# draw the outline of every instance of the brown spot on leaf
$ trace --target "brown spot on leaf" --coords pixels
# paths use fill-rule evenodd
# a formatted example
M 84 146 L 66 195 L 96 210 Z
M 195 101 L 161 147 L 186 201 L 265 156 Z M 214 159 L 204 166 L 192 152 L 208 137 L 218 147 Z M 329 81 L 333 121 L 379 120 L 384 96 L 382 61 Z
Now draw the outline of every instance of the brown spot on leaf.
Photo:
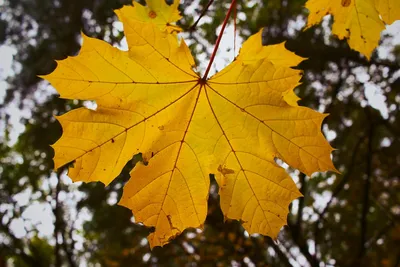
M 231 174 L 235 173 L 234 170 L 226 168 L 221 165 L 219 165 L 217 170 L 222 174 L 224 175 Z
M 150 11 L 148 14 L 149 17 L 153 19 L 157 17 L 157 15 L 155 11 Z
M 167 215 L 167 219 L 170 226 L 171 230 L 178 230 L 179 232 L 179 229 L 173 226 L 172 220 L 172 216 L 171 215 Z M 170 239 L 168 239 L 169 242 L 171 238 L 172 240 L 175 236 L 172 236 L 173 237 L 170 237 Z
M 164 125 L 162 125 L 157 128 L 162 131 L 163 129 L 164 131 Z
M 343 7 L 347 7 L 350 6 L 351 2 L 351 0 L 342 0 L 341 3 L 341 4 Z
M 225 168 L 225 166 L 219 165 L 217 170 L 222 174 L 220 181 L 218 181 L 219 187 L 220 185 L 220 191 L 222 191 L 227 184 L 227 175 L 235 173 L 235 171 L 231 169 Z
M 142 155 L 142 161 L 143 165 L 147 166 L 149 162 L 148 163 L 149 158 L 145 155 Z

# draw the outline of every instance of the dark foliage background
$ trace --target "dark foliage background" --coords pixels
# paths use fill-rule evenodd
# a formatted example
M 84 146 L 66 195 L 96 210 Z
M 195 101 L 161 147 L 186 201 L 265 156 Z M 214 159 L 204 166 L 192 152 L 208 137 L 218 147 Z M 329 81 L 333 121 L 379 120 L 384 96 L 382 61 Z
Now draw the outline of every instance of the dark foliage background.
M 145 239 L 149 229 L 132 223 L 130 211 L 114 204 L 121 194 L 122 185 L 128 178 L 127 171 L 134 162 L 106 189 L 100 184 L 71 184 L 62 169 L 54 173 L 52 159 L 53 152 L 49 145 L 59 138 L 61 130 L 52 115 L 61 114 L 83 103 L 58 99 L 53 90 L 36 75 L 50 73 L 55 67 L 55 60 L 76 54 L 80 47 L 80 31 L 115 44 L 119 43 L 124 36 L 112 25 L 117 20 L 112 10 L 132 2 L 128 0 L 3 0 L 0 9 L 0 43 L 17 49 L 13 62 L 14 74 L 7 78 L 8 87 L 5 98 L 0 107 L 0 116 L 3 127 L 0 138 L 0 266 L 211 266 L 400 266 L 400 154 L 400 71 L 400 47 L 391 46 L 392 37 L 385 35 L 382 39 L 390 56 L 383 58 L 375 53 L 370 62 L 349 48 L 347 44 L 330 36 L 329 27 L 318 26 L 304 32 L 292 26 L 294 21 L 302 22 L 306 17 L 305 0 L 239 1 L 237 31 L 244 38 L 264 27 L 264 43 L 270 44 L 286 41 L 287 48 L 308 59 L 298 67 L 304 71 L 303 83 L 296 89 L 302 105 L 331 114 L 324 122 L 323 129 L 330 132 L 332 146 L 339 149 L 332 154 L 335 164 L 342 174 L 320 173 L 311 178 L 289 169 L 304 196 L 292 204 L 287 226 L 282 231 L 277 241 L 261 236 L 248 236 L 237 221 L 224 222 L 218 203 L 216 184 L 212 182 L 208 216 L 203 231 L 188 230 L 163 248 L 150 249 Z M 216 39 L 216 29 L 221 24 L 230 1 L 220 0 L 213 3 L 202 21 L 193 30 L 192 25 L 208 2 L 207 0 L 191 1 L 181 1 L 181 10 L 184 17 L 180 23 L 183 29 L 192 29 L 188 34 L 194 54 L 208 54 Z M 27 219 L 26 212 L 37 204 L 50 208 L 52 232 L 50 236 L 42 234 L 39 226 Z M 12 141 L 13 125 L 10 106 L 16 104 L 26 113 L 20 120 L 25 126 L 16 143 Z M 371 105 L 366 92 L 372 84 L 385 99 L 382 109 L 388 110 L 385 116 Z M 26 231 L 22 235 L 15 230 L 15 222 L 22 222 Z M 194 12 L 186 11 L 194 5 Z M 28 201 L 21 201 L 21 193 Z

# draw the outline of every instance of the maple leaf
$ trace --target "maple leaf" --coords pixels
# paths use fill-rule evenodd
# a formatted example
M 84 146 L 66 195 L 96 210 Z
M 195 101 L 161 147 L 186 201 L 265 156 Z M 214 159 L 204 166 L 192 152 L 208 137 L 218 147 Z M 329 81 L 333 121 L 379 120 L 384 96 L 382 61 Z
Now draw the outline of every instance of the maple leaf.
M 179 5 L 179 0 L 173 0 L 171 5 L 167 5 L 166 1 L 154 0 L 146 0 L 146 7 L 137 2 L 133 0 L 133 6 L 124 6 L 123 9 L 124 14 L 134 20 L 141 22 L 149 22 L 153 23 L 157 25 L 161 31 L 167 30 L 169 32 L 181 32 L 182 30 L 180 27 L 175 25 L 175 22 L 182 18 L 178 9 Z
M 334 22 L 332 28 L 332 33 L 336 35 L 339 39 L 347 38 L 351 48 L 360 52 L 369 59 L 373 51 L 377 46 L 380 39 L 380 32 L 385 29 L 385 24 L 391 24 L 396 20 L 400 19 L 400 1 L 396 0 L 311 0 L 307 0 L 306 7 L 310 12 L 306 29 L 320 22 L 325 15 L 332 14 L 334 18 Z
M 286 171 L 275 163 L 275 158 L 280 158 L 293 167 L 309 175 L 317 171 L 335 170 L 330 157 L 332 149 L 320 131 L 322 121 L 326 115 L 297 105 L 298 98 L 293 91 L 301 77 L 301 71 L 290 68 L 304 60 L 286 49 L 283 45 L 261 46 L 261 31 L 249 38 L 244 44 L 238 57 L 226 68 L 209 79 L 200 77 L 193 69 L 194 60 L 185 42 L 178 39 L 176 34 L 161 30 L 157 24 L 141 21 L 132 16 L 131 8 L 124 7 L 116 12 L 123 23 L 129 51 L 121 51 L 102 41 L 83 35 L 83 46 L 78 56 L 59 61 L 56 69 L 51 74 L 44 76 L 58 91 L 63 99 L 96 100 L 97 110 L 79 108 L 57 117 L 63 128 L 63 135 L 53 146 L 55 153 L 55 169 L 74 161 L 68 173 L 73 181 L 100 181 L 107 185 L 119 174 L 126 163 L 137 153 L 141 153 L 147 164 L 138 163 L 130 173 L 131 177 L 124 189 L 120 204 L 132 210 L 136 221 L 155 228 L 148 238 L 151 247 L 164 245 L 188 227 L 202 227 L 207 214 L 207 202 L 210 182 L 209 175 L 214 173 L 220 188 L 221 208 L 226 218 L 241 220 L 248 233 L 260 233 L 275 238 L 286 221 L 289 203 L 301 195 L 293 181 Z
M 396 0 L 374 0 L 375 6 L 381 16 L 383 20 L 386 24 L 391 24 L 395 21 L 400 19 L 400 1 Z

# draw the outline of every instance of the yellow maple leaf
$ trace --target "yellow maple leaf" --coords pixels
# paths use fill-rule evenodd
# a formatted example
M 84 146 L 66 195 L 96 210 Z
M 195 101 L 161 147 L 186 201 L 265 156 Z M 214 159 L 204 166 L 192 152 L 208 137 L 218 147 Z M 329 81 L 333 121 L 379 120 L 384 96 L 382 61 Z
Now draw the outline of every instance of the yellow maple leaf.
M 175 22 L 182 18 L 178 9 L 180 0 L 173 0 L 172 4 L 168 5 L 165 0 L 146 0 L 146 7 L 137 2 L 133 0 L 133 6 L 124 6 L 121 11 L 132 20 L 136 20 L 140 22 L 150 22 L 156 24 L 162 31 L 166 30 L 169 32 L 181 32 L 182 30 L 180 27 L 175 25 Z
M 400 18 L 400 1 L 396 0 L 311 0 L 307 0 L 306 7 L 310 12 L 308 19 L 307 28 L 319 23 L 325 15 L 332 14 L 334 18 L 334 22 L 332 28 L 332 33 L 336 35 L 339 39 L 347 38 L 351 48 L 360 52 L 369 59 L 373 51 L 379 43 L 381 31 L 385 28 L 385 23 L 390 24 Z
M 132 210 L 136 220 L 156 229 L 148 237 L 151 247 L 161 246 L 188 227 L 202 227 L 207 214 L 207 202 L 210 182 L 208 174 L 214 174 L 220 187 L 221 207 L 226 218 L 241 220 L 247 231 L 276 237 L 281 227 L 286 224 L 289 203 L 301 195 L 290 176 L 275 163 L 275 158 L 280 158 L 293 167 L 309 175 L 317 171 L 335 170 L 330 157 L 332 149 L 320 131 L 322 121 L 326 115 L 297 105 L 298 98 L 292 90 L 300 83 L 301 71 L 290 68 L 304 59 L 285 49 L 284 44 L 261 46 L 261 31 L 248 39 L 243 46 L 239 55 L 229 66 L 209 79 L 203 78 L 193 71 L 194 61 L 185 41 L 179 41 L 176 34 L 160 30 L 156 24 L 141 22 L 132 18 L 125 7 L 116 12 L 123 23 L 129 51 L 121 51 L 102 41 L 84 36 L 83 46 L 78 56 L 59 61 L 54 72 L 44 77 L 57 89 L 63 99 L 96 100 L 97 110 L 78 108 L 57 118 L 63 127 L 63 135 L 53 146 L 55 153 L 55 169 L 74 161 L 67 174 L 75 181 L 100 181 L 107 185 L 119 174 L 126 163 L 139 151 L 148 164 L 137 164 L 131 172 L 131 178 L 125 186 L 120 204 Z
M 375 0 L 375 6 L 379 13 L 382 17 L 383 21 L 387 24 L 391 24 L 395 21 L 400 19 L 400 1 L 398 0 Z

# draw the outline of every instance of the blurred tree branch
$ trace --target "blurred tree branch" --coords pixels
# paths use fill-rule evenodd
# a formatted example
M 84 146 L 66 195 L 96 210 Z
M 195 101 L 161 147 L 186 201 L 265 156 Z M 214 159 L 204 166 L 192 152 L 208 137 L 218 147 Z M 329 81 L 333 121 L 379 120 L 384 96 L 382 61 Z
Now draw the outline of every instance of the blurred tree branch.
M 370 107 L 365 109 L 367 119 L 370 123 L 368 129 L 367 145 L 366 162 L 366 168 L 365 172 L 366 176 L 364 179 L 364 192 L 362 203 L 363 203 L 362 214 L 360 220 L 361 229 L 360 237 L 361 235 L 360 242 L 360 248 L 358 256 L 358 259 L 360 263 L 366 251 L 366 246 L 368 230 L 367 226 L 368 226 L 367 216 L 369 212 L 370 202 L 369 197 L 371 184 L 372 174 L 372 169 L 373 147 L 374 127 L 374 123 L 371 114 Z
M 282 251 L 279 247 L 274 241 L 272 238 L 268 237 L 264 237 L 264 240 L 267 242 L 268 246 L 272 247 L 274 250 L 276 254 L 277 254 L 281 264 L 284 266 L 288 267 L 292 267 L 291 263 L 289 262 L 288 258 L 284 252 L 282 252 Z
M 57 172 L 56 178 L 57 176 L 57 181 L 54 198 L 55 202 L 55 206 L 53 210 L 53 213 L 55 217 L 54 237 L 55 241 L 54 253 L 55 255 L 55 267 L 61 267 L 62 265 L 62 261 L 60 253 L 60 246 L 61 240 L 59 240 L 59 236 L 63 222 L 62 221 L 62 217 L 61 206 L 59 198 L 59 194 L 61 190 L 61 186 L 60 177 L 58 173 Z

